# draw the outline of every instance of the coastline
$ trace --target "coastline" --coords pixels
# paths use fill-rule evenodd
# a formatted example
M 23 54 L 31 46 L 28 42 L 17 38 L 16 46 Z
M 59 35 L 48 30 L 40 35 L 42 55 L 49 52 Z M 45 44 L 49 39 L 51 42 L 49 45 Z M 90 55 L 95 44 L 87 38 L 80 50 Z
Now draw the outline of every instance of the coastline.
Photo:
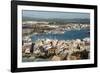
M 90 57 L 89 58 L 90 50 L 90 31 L 85 31 L 85 32 L 84 34 L 84 30 L 89 30 L 90 28 L 90 24 L 71 24 L 73 23 L 67 24 L 58 25 L 52 24 L 52 25 L 47 22 L 37 22 L 33 23 L 34 21 L 30 23 L 24 23 L 22 29 L 23 29 L 22 36 L 23 40 L 21 41 L 23 41 L 22 48 L 22 62 L 32 62 L 45 61 L 49 60 L 47 61 L 55 61 L 70 60 L 74 60 L 89 59 Z M 75 36 L 78 36 L 76 39 Z M 72 39 L 69 39 L 70 37 Z M 35 41 L 32 40 L 35 39 Z M 74 31 L 76 32 L 71 32 Z M 66 34 L 69 33 L 71 34 Z M 53 38 L 48 38 L 51 37 Z M 78 35 L 77 33 L 78 31 Z M 68 39 L 66 39 L 67 37 Z M 82 34 L 79 34 L 80 33 Z M 69 36 L 70 35 L 72 36 Z M 33 37 L 34 36 L 36 37 Z M 54 38 L 55 37 L 57 38 Z M 81 37 L 83 38 L 80 38 Z

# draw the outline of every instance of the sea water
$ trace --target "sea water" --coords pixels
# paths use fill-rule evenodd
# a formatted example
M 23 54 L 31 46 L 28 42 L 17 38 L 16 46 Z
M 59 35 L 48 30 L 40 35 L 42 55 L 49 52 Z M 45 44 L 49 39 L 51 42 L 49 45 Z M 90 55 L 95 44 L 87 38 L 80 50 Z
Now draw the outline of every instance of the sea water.
M 64 40 L 68 40 L 79 39 L 83 39 L 87 37 L 90 37 L 90 33 L 89 35 L 90 30 L 88 29 L 83 29 L 79 30 L 75 30 L 65 31 L 64 33 L 60 34 L 54 34 L 50 33 L 46 34 L 46 33 L 36 35 L 32 35 L 31 39 L 32 37 L 32 41 L 35 41 L 39 39 L 48 39 L 46 38 L 51 39 Z

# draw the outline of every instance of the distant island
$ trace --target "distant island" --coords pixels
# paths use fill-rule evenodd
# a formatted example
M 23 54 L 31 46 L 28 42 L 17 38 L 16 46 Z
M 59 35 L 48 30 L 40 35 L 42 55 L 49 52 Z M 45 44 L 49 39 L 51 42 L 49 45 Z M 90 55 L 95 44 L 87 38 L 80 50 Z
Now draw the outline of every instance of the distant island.
M 90 24 L 90 19 L 88 18 L 73 18 L 69 19 L 59 18 L 48 18 L 44 19 L 42 18 L 38 18 L 26 17 L 23 16 L 22 20 L 25 21 L 41 21 L 39 22 L 43 21 L 50 22 L 63 23 L 75 23 L 80 24 L 78 23 L 85 24 Z

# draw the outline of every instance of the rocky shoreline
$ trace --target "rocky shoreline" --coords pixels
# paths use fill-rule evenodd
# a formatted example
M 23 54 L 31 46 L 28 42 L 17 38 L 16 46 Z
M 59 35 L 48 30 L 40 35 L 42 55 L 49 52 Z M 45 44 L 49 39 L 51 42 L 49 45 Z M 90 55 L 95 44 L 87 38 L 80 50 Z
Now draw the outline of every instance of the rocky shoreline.
M 27 38 L 26 42 L 27 41 L 26 43 L 25 40 L 22 46 L 22 54 L 24 62 L 25 60 L 29 62 L 32 61 L 32 62 L 37 61 L 47 61 L 47 60 L 51 61 L 55 61 L 68 60 L 76 60 L 87 59 L 91 58 L 89 57 L 90 51 L 90 38 L 86 37 L 88 38 L 81 39 L 83 40 L 78 39 L 72 40 L 65 40 L 67 41 L 63 40 L 45 39 L 41 39 L 37 40 L 34 44 L 31 40 L 32 39 Z

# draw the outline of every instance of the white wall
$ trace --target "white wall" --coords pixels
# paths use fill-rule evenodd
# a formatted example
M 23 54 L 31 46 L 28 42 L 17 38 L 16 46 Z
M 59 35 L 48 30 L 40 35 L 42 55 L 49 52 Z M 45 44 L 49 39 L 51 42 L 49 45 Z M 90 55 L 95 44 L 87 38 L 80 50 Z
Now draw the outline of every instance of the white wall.
M 9 51 L 11 51 L 10 44 L 11 46 L 10 41 L 11 40 L 10 37 L 11 32 L 10 30 L 11 28 L 10 25 L 11 27 L 10 20 L 11 15 L 10 10 L 10 0 L 0 0 L 0 73 L 9 73 L 10 71 L 10 56 L 11 52 Z M 36 73 L 53 73 L 51 72 L 59 73 L 66 73 L 64 72 L 69 73 L 88 73 L 86 72 L 90 73 L 94 72 L 92 73 L 100 73 L 100 66 L 98 68 L 91 68 L 77 69 L 63 70 L 49 71 L 33 72 Z M 100 13 L 100 0 L 33 0 L 36 1 L 44 1 L 55 2 L 68 3 L 81 4 L 85 4 L 98 5 L 99 7 L 98 6 L 98 10 L 99 8 L 98 13 Z M 99 27 L 98 31 L 100 31 L 100 20 L 98 23 L 98 29 Z M 98 48 L 99 54 L 98 54 L 100 57 L 100 46 Z M 98 14 L 98 19 L 100 19 L 100 14 Z M 99 56 L 98 60 L 99 62 L 100 61 L 100 59 L 100 58 Z M 98 37 L 100 37 L 100 34 L 98 34 Z M 99 41 L 100 39 L 100 38 L 98 39 Z M 100 41 L 98 42 L 99 44 L 100 42 Z M 99 63 L 99 66 L 100 64 L 100 62 Z M 28 71 L 27 73 L 29 73 Z M 31 71 L 30 73 L 32 73 Z

